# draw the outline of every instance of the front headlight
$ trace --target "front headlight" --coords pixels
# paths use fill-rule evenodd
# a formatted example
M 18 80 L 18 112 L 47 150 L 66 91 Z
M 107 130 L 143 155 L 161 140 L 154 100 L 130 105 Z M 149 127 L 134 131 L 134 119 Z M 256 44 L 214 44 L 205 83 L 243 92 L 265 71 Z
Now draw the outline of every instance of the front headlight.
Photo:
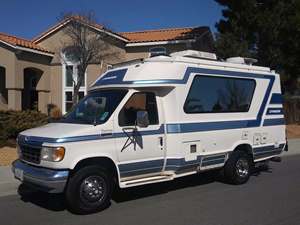
M 41 154 L 41 160 L 57 162 L 61 161 L 64 157 L 65 153 L 65 148 L 63 147 L 42 147 Z

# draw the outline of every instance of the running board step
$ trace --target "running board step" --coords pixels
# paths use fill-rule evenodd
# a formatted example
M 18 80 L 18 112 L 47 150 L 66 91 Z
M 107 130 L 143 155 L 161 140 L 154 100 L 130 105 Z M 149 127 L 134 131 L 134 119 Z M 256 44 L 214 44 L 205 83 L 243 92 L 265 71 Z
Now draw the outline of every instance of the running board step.
M 127 181 L 123 181 L 122 184 L 122 186 L 134 186 L 143 184 L 152 183 L 167 181 L 174 179 L 172 175 L 157 175 L 159 176 L 155 176 L 143 178 Z

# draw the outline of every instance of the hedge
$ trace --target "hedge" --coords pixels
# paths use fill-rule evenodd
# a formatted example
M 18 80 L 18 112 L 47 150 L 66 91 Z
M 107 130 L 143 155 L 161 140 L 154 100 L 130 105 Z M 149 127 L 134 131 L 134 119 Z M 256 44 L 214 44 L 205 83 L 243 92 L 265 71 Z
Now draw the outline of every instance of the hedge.
M 12 139 L 16 139 L 17 135 L 22 131 L 31 128 L 37 127 L 46 124 L 48 121 L 48 116 L 37 111 L 17 111 L 10 110 L 6 111 L 0 111 L 0 146 L 8 145 L 10 144 Z
M 300 124 L 300 97 L 286 97 L 284 100 L 284 105 L 285 119 L 287 124 Z

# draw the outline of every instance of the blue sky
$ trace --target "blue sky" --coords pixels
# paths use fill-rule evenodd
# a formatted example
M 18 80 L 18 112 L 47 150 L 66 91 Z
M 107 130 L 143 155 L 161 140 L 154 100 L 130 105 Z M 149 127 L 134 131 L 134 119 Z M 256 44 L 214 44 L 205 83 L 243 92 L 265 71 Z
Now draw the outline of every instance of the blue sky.
M 76 12 L 93 10 L 96 14 L 98 22 L 103 24 L 114 31 L 133 31 L 172 27 L 197 26 L 210 26 L 213 31 L 215 31 L 214 25 L 221 17 L 221 7 L 213 0 L 122 0 L 109 0 L 105 1 L 97 0 L 2 0 L 0 12 L 0 32 L 2 32 L 30 39 L 44 31 L 50 26 L 56 23 L 61 13 L 73 11 Z

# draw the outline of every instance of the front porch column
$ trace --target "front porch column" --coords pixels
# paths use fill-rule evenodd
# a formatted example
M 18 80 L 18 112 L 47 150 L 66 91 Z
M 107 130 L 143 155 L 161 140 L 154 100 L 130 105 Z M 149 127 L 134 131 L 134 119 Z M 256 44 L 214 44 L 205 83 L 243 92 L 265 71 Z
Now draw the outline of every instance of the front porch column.
M 8 89 L 8 109 L 15 110 L 22 110 L 22 90 L 20 89 Z
M 43 113 L 47 114 L 47 106 L 49 103 L 49 92 L 45 91 L 38 91 L 38 110 Z

